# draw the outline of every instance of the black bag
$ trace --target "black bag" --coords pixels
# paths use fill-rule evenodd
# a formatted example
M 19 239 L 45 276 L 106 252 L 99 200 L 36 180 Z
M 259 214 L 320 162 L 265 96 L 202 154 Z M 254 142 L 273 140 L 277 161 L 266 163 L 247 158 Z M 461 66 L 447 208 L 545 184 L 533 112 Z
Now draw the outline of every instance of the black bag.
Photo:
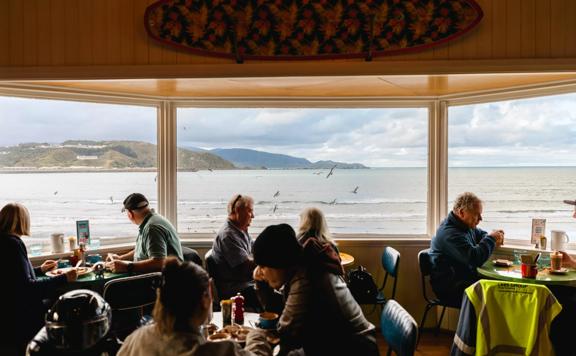
M 372 276 L 363 266 L 359 266 L 357 270 L 351 270 L 348 275 L 348 287 L 356 301 L 360 304 L 372 304 L 376 302 L 376 298 L 378 294 L 378 288 Z

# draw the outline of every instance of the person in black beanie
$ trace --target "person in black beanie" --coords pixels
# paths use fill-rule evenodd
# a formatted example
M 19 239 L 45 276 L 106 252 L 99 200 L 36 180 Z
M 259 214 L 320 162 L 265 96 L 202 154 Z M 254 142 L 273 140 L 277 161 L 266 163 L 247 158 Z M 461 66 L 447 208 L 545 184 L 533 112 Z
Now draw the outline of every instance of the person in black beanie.
M 308 239 L 303 247 L 299 242 L 291 225 L 281 224 L 266 227 L 255 241 L 253 247 L 254 262 L 257 266 L 254 272 L 254 279 L 265 282 L 271 287 L 282 292 L 286 302 L 278 323 L 278 332 L 280 336 L 280 355 L 303 351 L 306 356 L 323 355 L 348 355 L 352 354 L 370 356 L 379 354 L 375 339 L 375 327 L 364 316 L 359 306 L 352 296 L 343 279 L 343 271 L 338 258 L 331 246 L 314 238 Z

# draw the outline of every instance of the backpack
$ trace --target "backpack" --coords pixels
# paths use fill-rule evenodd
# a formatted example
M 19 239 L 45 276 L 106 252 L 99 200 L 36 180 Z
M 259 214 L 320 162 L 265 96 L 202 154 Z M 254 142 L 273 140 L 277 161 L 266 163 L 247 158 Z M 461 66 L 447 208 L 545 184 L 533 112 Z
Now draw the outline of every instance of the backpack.
M 372 276 L 363 266 L 359 266 L 357 270 L 351 270 L 348 275 L 348 287 L 355 300 L 360 304 L 371 304 L 375 303 L 378 292 L 378 288 Z

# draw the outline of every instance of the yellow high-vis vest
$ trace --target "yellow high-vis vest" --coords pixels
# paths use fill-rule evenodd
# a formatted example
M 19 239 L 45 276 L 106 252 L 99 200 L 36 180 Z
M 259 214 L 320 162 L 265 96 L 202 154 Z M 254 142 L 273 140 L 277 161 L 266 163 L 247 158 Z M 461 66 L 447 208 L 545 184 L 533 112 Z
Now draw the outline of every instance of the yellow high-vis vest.
M 465 290 L 466 294 L 473 305 L 476 313 L 477 321 L 476 355 L 554 355 L 553 349 L 549 337 L 550 322 L 561 312 L 562 307 L 547 287 L 542 285 L 528 284 L 488 280 L 480 280 Z

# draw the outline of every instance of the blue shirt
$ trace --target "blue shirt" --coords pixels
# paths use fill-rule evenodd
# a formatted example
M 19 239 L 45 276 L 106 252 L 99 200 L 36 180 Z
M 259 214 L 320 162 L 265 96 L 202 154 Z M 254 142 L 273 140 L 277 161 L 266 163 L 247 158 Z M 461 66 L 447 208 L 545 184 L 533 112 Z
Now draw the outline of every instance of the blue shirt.
M 253 284 L 252 275 L 251 270 L 248 274 L 245 269 L 236 268 L 252 258 L 252 248 L 253 242 L 248 233 L 241 230 L 237 227 L 228 219 L 218 233 L 213 243 L 213 256 L 216 263 L 216 274 L 220 290 L 223 295 L 219 297 L 226 298 L 232 296 Z

